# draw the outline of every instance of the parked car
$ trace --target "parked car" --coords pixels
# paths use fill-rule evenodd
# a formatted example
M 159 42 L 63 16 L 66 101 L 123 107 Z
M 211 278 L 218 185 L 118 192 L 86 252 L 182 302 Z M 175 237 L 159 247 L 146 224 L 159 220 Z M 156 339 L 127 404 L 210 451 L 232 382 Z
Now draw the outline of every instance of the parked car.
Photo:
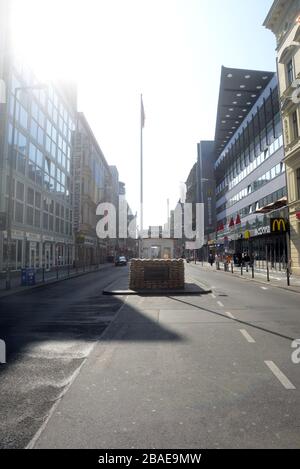
M 126 266 L 127 264 L 127 260 L 125 256 L 118 256 L 115 260 L 115 266 Z

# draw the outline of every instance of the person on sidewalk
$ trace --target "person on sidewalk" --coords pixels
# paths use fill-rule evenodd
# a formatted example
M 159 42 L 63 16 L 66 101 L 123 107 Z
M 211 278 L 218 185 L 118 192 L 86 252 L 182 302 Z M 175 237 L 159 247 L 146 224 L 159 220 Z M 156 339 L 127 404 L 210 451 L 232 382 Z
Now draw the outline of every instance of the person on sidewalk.
M 214 263 L 214 257 L 212 253 L 209 255 L 209 262 L 211 266 L 212 267 Z

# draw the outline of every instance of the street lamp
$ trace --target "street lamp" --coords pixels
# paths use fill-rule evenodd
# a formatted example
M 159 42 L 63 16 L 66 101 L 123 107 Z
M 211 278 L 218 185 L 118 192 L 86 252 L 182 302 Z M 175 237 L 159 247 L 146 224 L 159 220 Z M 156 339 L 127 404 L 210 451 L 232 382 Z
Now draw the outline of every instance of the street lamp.
M 9 172 L 8 183 L 8 194 L 7 217 L 7 258 L 6 281 L 6 289 L 9 290 L 11 289 L 11 255 L 12 233 L 12 201 L 13 197 L 12 190 L 13 171 L 14 149 L 15 139 L 16 121 L 16 117 L 17 99 L 18 93 L 48 88 L 46 84 L 39 84 L 37 85 L 20 87 L 16 87 L 13 96 L 14 103 L 13 104 L 12 129 L 12 138 L 11 145 L 8 157 Z

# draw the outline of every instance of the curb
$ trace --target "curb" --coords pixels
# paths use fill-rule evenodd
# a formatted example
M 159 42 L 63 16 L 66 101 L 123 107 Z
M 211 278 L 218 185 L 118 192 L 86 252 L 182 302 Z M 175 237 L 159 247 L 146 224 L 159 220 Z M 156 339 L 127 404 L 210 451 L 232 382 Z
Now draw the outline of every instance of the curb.
M 278 285 L 271 283 L 273 282 L 269 282 L 262 280 L 260 280 L 256 278 L 252 279 L 253 278 L 248 278 L 245 276 L 238 275 L 235 273 L 230 275 L 236 277 L 234 278 L 239 278 L 242 280 L 250 281 L 251 282 L 258 283 L 270 286 L 271 287 L 278 288 L 286 291 L 300 294 L 300 290 L 294 290 L 292 285 L 291 287 Z M 228 272 L 224 272 L 221 270 L 212 270 L 215 272 L 222 275 L 227 274 L 228 274 Z M 207 270 L 202 269 L 205 271 Z
M 4 291 L 3 293 L 0 293 L 0 300 L 5 297 L 13 295 L 17 295 L 25 293 L 30 292 L 33 290 L 54 285 L 64 281 L 72 280 L 72 279 L 76 278 L 101 271 L 104 270 L 110 266 L 110 264 L 100 269 L 98 269 L 93 271 L 83 272 L 73 275 L 71 275 L 68 277 L 61 278 L 43 282 L 39 282 L 38 284 L 32 286 L 26 287 L 19 287 L 16 289 L 12 289 L 8 291 Z
M 198 291 L 190 290 L 152 290 L 139 290 L 135 291 L 129 290 L 113 290 L 109 291 L 107 290 L 103 290 L 103 295 L 118 296 L 135 296 L 133 295 L 140 296 L 188 296 L 201 295 L 208 294 L 212 292 L 211 290 L 204 290 Z

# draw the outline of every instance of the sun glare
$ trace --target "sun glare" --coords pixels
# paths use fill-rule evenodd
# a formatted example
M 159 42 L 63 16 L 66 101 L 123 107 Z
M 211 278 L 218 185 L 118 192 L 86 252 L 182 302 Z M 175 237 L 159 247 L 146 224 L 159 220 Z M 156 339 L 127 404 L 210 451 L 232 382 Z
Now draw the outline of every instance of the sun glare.
M 30 64 L 41 79 L 72 78 L 76 73 L 76 55 L 78 32 L 83 33 L 83 31 L 78 29 L 80 16 L 79 13 L 78 2 L 69 0 L 14 0 L 13 5 L 12 30 L 13 44 L 17 55 L 26 62 Z

